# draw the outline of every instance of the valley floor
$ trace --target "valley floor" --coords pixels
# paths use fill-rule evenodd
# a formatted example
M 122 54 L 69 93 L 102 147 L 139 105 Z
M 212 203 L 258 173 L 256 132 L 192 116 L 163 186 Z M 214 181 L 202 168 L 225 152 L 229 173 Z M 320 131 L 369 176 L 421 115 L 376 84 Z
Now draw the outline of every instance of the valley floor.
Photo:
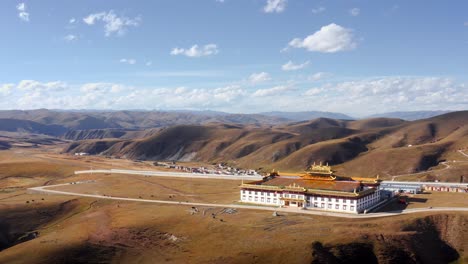
M 26 149 L 15 149 L 0 153 L 0 251 L 0 263 L 68 263 L 72 260 L 76 263 L 312 263 L 324 263 L 341 260 L 392 263 L 404 260 L 425 263 L 444 263 L 457 260 L 468 261 L 466 240 L 468 233 L 468 212 L 421 212 L 417 214 L 399 215 L 390 218 L 354 219 L 281 212 L 279 216 L 273 216 L 271 211 L 238 209 L 229 213 L 222 207 L 216 207 L 209 204 L 233 204 L 238 200 L 240 180 L 235 181 L 145 177 L 133 175 L 95 174 L 74 175 L 74 171 L 95 168 L 107 168 L 116 167 L 142 170 L 150 168 L 151 164 L 130 162 L 123 160 L 116 165 L 105 159 L 92 157 L 80 158 L 57 154 L 54 150 Z M 431 193 L 410 197 L 407 208 L 389 208 L 396 210 L 445 206 L 468 208 L 466 194 Z M 88 180 L 96 182 L 50 187 L 51 190 L 85 193 L 99 197 L 78 197 L 57 194 L 31 193 L 26 190 L 35 186 L 60 184 Z M 138 200 L 158 200 L 178 203 L 175 205 L 104 199 L 100 196 L 126 197 Z M 201 203 L 208 204 L 201 206 L 185 204 L 179 206 L 178 202 Z

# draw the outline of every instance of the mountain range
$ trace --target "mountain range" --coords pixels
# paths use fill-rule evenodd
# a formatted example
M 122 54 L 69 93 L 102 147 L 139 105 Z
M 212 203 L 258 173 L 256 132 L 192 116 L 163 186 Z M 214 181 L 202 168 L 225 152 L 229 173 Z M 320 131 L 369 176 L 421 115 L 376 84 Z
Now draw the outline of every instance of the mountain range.
M 277 169 L 284 171 L 302 171 L 314 162 L 327 162 L 333 165 L 339 173 L 352 176 L 374 176 L 379 173 L 384 179 L 394 175 L 424 171 L 447 159 L 459 159 L 456 149 L 468 149 L 468 111 L 452 112 L 424 119 L 409 121 L 398 118 L 379 117 L 353 120 L 344 115 L 335 113 L 313 112 L 290 113 L 286 112 L 274 112 L 259 114 L 232 114 L 208 111 L 195 112 L 179 111 L 164 112 L 150 111 L 62 111 L 41 109 L 28 111 L 0 111 L 0 149 L 7 149 L 13 146 L 27 146 L 48 145 L 69 142 L 63 151 L 67 153 L 86 152 L 95 155 L 111 156 L 132 159 L 212 162 L 225 162 L 240 167 L 266 170 Z M 313 117 L 328 114 L 337 118 Z M 311 120 L 300 120 L 310 116 Z
M 132 159 L 213 162 L 226 162 L 241 167 L 268 170 L 275 169 L 290 171 L 302 171 L 314 162 L 327 162 L 335 166 L 341 174 L 352 176 L 374 176 L 379 173 L 384 179 L 393 175 L 423 171 L 437 165 L 440 161 L 454 157 L 458 149 L 468 148 L 468 111 L 460 111 L 416 121 L 409 121 L 391 118 L 377 118 L 358 120 L 345 120 L 325 118 L 273 125 L 211 123 L 203 125 L 179 125 L 153 130 L 145 136 L 135 137 L 74 141 L 63 150 L 69 153 L 79 152 Z
M 104 111 L 92 110 L 82 111 L 37 109 L 39 110 L 8 110 L 0 111 L 0 131 L 33 133 L 54 136 L 63 136 L 67 139 L 85 139 L 94 138 L 90 135 L 84 136 L 82 131 L 94 130 L 111 129 L 123 131 L 122 133 L 98 131 L 92 132 L 95 138 L 118 137 L 117 133 L 123 136 L 125 131 L 150 129 L 168 127 L 178 125 L 200 125 L 214 123 L 252 125 L 258 126 L 283 124 L 298 121 L 305 121 L 320 118 L 327 118 L 345 120 L 355 120 L 350 116 L 339 113 L 314 111 L 304 112 L 267 112 L 256 114 L 235 114 L 212 111 L 145 111 L 141 110 L 123 111 Z M 443 111 L 420 111 L 418 112 L 398 112 L 376 115 L 370 117 L 386 117 L 413 120 L 427 118 L 444 113 Z
M 451 112 L 453 111 L 441 110 L 437 110 L 439 111 L 418 111 L 396 112 L 387 112 L 389 113 L 376 114 L 368 116 L 367 118 L 381 117 L 394 118 L 398 118 L 411 121 L 422 119 L 429 118 Z

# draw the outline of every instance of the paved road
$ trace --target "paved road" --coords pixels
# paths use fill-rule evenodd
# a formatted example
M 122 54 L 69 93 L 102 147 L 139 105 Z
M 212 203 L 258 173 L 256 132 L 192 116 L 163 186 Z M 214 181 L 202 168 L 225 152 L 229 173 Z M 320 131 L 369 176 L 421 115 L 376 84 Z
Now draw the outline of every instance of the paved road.
M 462 150 L 458 150 L 458 152 L 468 158 L 468 154 L 464 153 Z
M 261 180 L 263 176 L 257 175 L 259 176 L 241 175 L 231 175 L 209 174 L 190 173 L 178 172 L 154 171 L 125 170 L 120 169 L 116 169 L 106 170 L 102 169 L 100 170 L 93 170 L 75 171 L 75 174 L 94 174 L 103 173 L 124 174 L 139 175 L 157 177 L 166 177 L 189 178 L 212 179 L 235 180 Z
M 141 199 L 106 196 L 102 195 L 86 194 L 46 189 L 49 188 L 71 185 L 71 183 L 67 183 L 65 184 L 61 184 L 29 188 L 28 191 L 32 192 L 50 194 L 65 195 L 103 199 L 140 202 L 163 204 L 208 207 L 214 207 L 231 208 L 255 210 L 261 210 L 282 212 L 315 215 L 328 216 L 346 218 L 373 218 L 397 216 L 397 215 L 427 212 L 456 211 L 461 211 L 468 212 L 468 208 L 454 207 L 435 207 L 431 209 L 427 208 L 409 209 L 405 210 L 380 213 L 358 214 L 352 214 L 328 212 L 312 209 L 304 210 L 293 208 L 283 208 L 249 205 L 227 204 L 200 203 L 192 202 L 185 202 Z

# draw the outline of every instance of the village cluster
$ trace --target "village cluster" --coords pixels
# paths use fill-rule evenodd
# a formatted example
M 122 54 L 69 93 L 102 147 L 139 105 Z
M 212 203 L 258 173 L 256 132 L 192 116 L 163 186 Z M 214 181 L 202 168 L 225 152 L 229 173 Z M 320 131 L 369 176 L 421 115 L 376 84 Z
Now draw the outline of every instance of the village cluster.
M 155 162 L 154 165 L 164 167 L 170 169 L 180 170 L 181 171 L 191 173 L 207 174 L 230 175 L 237 175 L 235 176 L 241 175 L 256 176 L 260 176 L 255 170 L 251 169 L 247 170 L 243 169 L 239 169 L 234 167 L 228 166 L 224 163 L 220 163 L 211 167 L 211 168 L 203 166 L 196 167 L 192 167 L 183 165 L 179 165 L 174 162 Z

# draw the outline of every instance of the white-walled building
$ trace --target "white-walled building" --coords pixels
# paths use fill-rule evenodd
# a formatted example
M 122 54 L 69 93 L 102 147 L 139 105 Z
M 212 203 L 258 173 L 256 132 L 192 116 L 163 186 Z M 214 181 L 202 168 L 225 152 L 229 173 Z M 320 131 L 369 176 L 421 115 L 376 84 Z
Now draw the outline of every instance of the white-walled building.
M 357 179 L 334 176 L 329 166 L 314 165 L 308 173 L 302 176 L 281 176 L 273 174 L 260 181 L 256 181 L 242 184 L 240 192 L 240 202 L 274 206 L 311 208 L 329 211 L 352 213 L 359 213 L 373 206 L 381 201 L 378 179 Z

